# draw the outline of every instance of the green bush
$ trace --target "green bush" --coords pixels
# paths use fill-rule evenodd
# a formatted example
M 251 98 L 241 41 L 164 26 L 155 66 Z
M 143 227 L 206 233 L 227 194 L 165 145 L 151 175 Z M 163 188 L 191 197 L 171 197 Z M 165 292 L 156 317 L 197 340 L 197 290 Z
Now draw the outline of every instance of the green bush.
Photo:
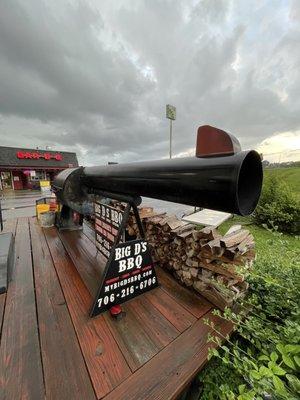
M 238 315 L 228 308 L 223 315 L 217 309 L 215 313 L 226 319 L 234 322 L 236 328 L 234 334 L 229 338 L 224 336 L 222 344 L 217 336 L 211 336 L 209 340 L 216 343 L 220 346 L 218 350 L 211 350 L 212 359 L 206 368 L 200 374 L 199 378 L 203 386 L 201 400 L 296 400 L 300 398 L 300 312 L 299 308 L 300 274 L 298 239 L 283 235 L 277 232 L 268 232 L 269 239 L 264 239 L 258 259 L 246 279 L 250 284 L 250 289 L 247 299 L 241 300 L 240 307 L 241 311 Z M 211 322 L 207 321 L 216 333 L 220 334 L 217 329 Z
M 208 363 L 205 369 L 202 370 L 199 376 L 200 381 L 202 384 L 202 389 L 200 399 L 203 400 L 227 400 L 227 393 L 231 393 L 231 388 L 237 388 L 244 383 L 243 378 L 229 365 L 223 363 L 218 357 L 213 357 Z
M 281 181 L 275 176 L 271 175 L 265 179 L 261 196 L 257 207 L 254 214 L 254 220 L 259 225 L 265 225 L 269 227 L 278 229 L 281 232 L 286 232 L 292 234 L 298 234 L 300 230 L 300 205 L 290 188 L 285 182 Z

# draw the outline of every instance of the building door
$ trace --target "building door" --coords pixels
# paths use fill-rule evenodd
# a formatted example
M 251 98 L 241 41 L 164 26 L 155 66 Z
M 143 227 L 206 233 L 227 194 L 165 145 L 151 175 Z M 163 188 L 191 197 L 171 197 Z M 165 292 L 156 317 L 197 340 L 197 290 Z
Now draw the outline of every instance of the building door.
M 13 189 L 12 180 L 11 172 L 9 171 L 2 171 L 1 174 L 1 179 L 2 189 L 4 190 L 9 189 Z
M 13 171 L 12 174 L 13 182 L 14 186 L 14 190 L 19 190 L 23 189 L 23 185 L 22 176 L 23 175 L 21 171 Z

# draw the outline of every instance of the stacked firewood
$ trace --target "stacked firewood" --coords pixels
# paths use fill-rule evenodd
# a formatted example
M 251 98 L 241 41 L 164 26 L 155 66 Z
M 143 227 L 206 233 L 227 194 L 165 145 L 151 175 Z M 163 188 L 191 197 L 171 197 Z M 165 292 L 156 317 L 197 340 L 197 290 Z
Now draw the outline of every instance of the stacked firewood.
M 139 210 L 145 229 L 147 241 L 152 246 L 153 258 L 161 266 L 170 270 L 181 283 L 196 290 L 219 308 L 231 307 L 237 299 L 244 296 L 248 286 L 244 279 L 245 271 L 250 268 L 255 257 L 254 246 L 254 239 L 248 230 L 239 225 L 234 225 L 222 236 L 216 229 L 208 227 L 199 229 L 194 225 L 181 221 L 175 216 L 170 216 L 165 213 L 161 214 L 155 213 L 151 207 L 144 207 Z M 128 224 L 128 235 L 139 237 L 138 229 L 135 219 L 132 214 Z

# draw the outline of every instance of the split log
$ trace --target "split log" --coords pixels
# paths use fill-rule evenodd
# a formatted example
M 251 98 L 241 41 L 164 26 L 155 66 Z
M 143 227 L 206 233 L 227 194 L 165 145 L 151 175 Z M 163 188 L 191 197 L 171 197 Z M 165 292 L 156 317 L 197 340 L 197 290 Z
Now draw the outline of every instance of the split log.
M 221 237 L 221 234 L 214 228 L 204 227 L 206 228 L 201 229 L 198 234 L 199 239 L 205 239 L 209 241 L 216 239 Z
M 225 234 L 224 236 L 226 236 L 236 232 L 242 229 L 242 226 L 240 225 L 234 225 L 232 226 L 231 226 Z
M 236 246 L 242 242 L 249 234 L 249 231 L 244 229 L 242 229 L 229 234 L 225 236 L 220 240 L 221 246 L 228 248 Z

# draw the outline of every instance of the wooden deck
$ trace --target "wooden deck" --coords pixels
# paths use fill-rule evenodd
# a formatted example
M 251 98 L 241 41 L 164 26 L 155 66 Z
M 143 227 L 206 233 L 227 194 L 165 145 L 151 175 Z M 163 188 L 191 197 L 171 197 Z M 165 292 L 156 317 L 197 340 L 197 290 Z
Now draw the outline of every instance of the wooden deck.
M 5 223 L 4 230 L 15 233 L 16 260 L 7 293 L 0 296 L 1 341 L 0 350 L 0 398 L 8 400 L 29 399 L 81 400 L 98 399 L 115 400 L 176 399 L 205 363 L 208 351 L 207 334 L 212 330 L 203 323 L 203 317 L 212 319 L 225 336 L 232 328 L 223 320 L 212 315 L 213 306 L 209 302 L 181 286 L 163 270 L 157 267 L 157 273 L 161 286 L 124 304 L 123 308 L 127 316 L 119 321 L 113 320 L 107 312 L 94 319 L 87 317 L 99 282 L 99 277 L 104 267 L 103 261 L 96 253 L 92 232 L 87 228 L 82 232 L 66 232 L 58 234 L 55 228 L 42 230 L 34 218 L 21 218 Z

